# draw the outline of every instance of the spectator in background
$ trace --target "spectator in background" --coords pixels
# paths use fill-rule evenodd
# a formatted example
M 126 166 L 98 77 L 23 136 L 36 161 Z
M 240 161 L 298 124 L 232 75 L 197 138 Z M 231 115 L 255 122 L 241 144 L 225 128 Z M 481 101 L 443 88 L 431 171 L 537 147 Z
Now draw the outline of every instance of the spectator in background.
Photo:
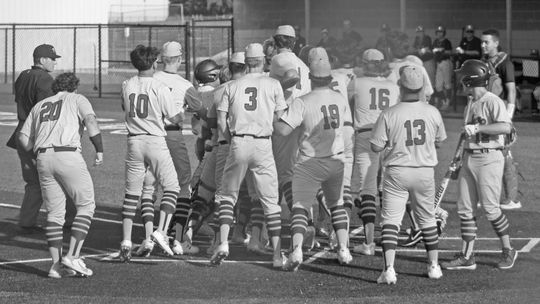
M 378 39 L 377 40 L 375 48 L 383 53 L 384 56 L 386 61 L 390 61 L 389 54 L 390 54 L 389 49 L 387 36 L 389 31 L 390 31 L 390 27 L 385 23 L 384 22 L 381 26 L 380 31 L 380 35 Z
M 272 37 L 267 39 L 263 42 L 263 51 L 265 56 L 264 61 L 264 69 L 263 67 L 264 72 L 269 72 L 272 58 L 277 54 L 277 47 L 276 47 L 274 39 Z
M 415 39 L 413 45 L 414 50 L 414 54 L 418 56 L 422 60 L 424 68 L 429 76 L 430 82 L 433 83 L 435 82 L 435 67 L 436 67 L 433 54 L 431 50 L 432 41 L 430 36 L 425 34 L 423 26 L 419 25 L 416 29 L 416 34 Z
M 363 39 L 361 35 L 357 32 L 353 30 L 351 21 L 347 19 L 343 21 L 343 35 L 342 40 L 338 44 L 337 49 L 338 55 L 337 55 L 341 63 L 346 67 L 352 67 L 354 63 L 355 56 L 362 51 L 361 43 Z
M 299 25 L 295 25 L 294 28 L 296 36 L 296 41 L 293 51 L 297 57 L 299 54 L 301 49 L 306 45 L 306 38 L 300 35 L 301 29 Z
M 442 26 L 438 26 L 435 32 L 436 34 L 436 38 L 433 42 L 432 50 L 435 57 L 436 64 L 435 83 L 435 105 L 438 106 L 441 111 L 445 111 L 449 108 L 452 96 L 453 85 L 452 87 L 453 65 L 451 61 L 452 47 L 451 42 L 446 37 L 446 29 Z
M 464 29 L 464 35 L 459 45 L 456 49 L 457 55 L 457 61 L 456 67 L 459 68 L 464 61 L 470 59 L 480 59 L 482 50 L 481 46 L 481 42 L 480 38 L 476 37 L 474 34 L 474 29 L 472 25 L 467 25 Z
M 336 51 L 337 39 L 331 36 L 330 36 L 329 32 L 327 28 L 323 28 L 321 31 L 321 38 L 317 45 L 315 46 L 325 48 L 330 58 L 335 57 Z

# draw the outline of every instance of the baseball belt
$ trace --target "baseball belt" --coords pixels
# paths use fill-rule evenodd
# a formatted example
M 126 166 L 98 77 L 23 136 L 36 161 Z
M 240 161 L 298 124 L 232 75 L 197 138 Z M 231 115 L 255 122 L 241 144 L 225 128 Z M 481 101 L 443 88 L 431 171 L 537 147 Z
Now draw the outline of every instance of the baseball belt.
M 75 151 L 79 148 L 76 147 L 64 146 L 60 146 L 56 147 L 52 147 L 38 148 L 37 151 L 39 153 L 43 153 L 47 151 L 49 149 L 53 149 L 54 152 L 60 152 L 71 151 Z

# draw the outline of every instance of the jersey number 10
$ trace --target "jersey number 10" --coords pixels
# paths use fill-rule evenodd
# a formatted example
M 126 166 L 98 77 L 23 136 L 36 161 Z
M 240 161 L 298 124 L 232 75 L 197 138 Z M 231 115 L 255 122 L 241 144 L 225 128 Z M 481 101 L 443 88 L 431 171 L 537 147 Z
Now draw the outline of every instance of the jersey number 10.
M 148 95 L 144 94 L 140 94 L 138 95 L 132 92 L 129 96 L 130 107 L 129 108 L 129 117 L 133 117 L 137 116 L 139 118 L 147 118 L 148 115 L 149 99 Z M 135 102 L 135 97 L 137 97 L 136 100 L 136 105 Z

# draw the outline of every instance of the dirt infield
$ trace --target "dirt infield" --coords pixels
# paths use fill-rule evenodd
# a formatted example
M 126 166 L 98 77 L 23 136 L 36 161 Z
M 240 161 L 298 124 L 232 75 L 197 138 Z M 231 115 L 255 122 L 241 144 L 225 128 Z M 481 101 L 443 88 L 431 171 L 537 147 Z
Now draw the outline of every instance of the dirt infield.
M 92 277 L 55 280 L 46 278 L 50 263 L 44 232 L 25 233 L 17 227 L 18 210 L 24 190 L 16 152 L 4 146 L 16 123 L 14 97 L 8 93 L 0 94 L 0 302 L 13 303 L 275 303 L 516 303 L 537 303 L 540 292 L 537 279 L 540 275 L 540 252 L 539 207 L 540 191 L 537 186 L 540 164 L 540 147 L 536 123 L 527 121 L 516 122 L 519 138 L 513 150 L 514 156 L 519 163 L 522 209 L 505 212 L 510 219 L 512 243 L 520 252 L 515 267 L 504 272 L 495 268 L 499 251 L 499 244 L 489 222 L 480 213 L 478 217 L 477 269 L 473 271 L 445 271 L 442 280 L 430 280 L 425 276 L 424 248 L 399 248 L 396 266 L 398 281 L 396 286 L 380 286 L 375 283 L 383 263 L 379 246 L 375 256 L 367 257 L 354 254 L 352 265 L 340 266 L 323 239 L 319 239 L 322 247 L 304 256 L 305 262 L 297 273 L 289 273 L 271 269 L 270 256 L 250 256 L 242 246 L 232 246 L 229 259 L 220 267 L 209 267 L 207 254 L 174 258 L 165 257 L 158 250 L 148 259 L 136 258 L 129 264 L 123 264 L 110 257 L 118 250 L 121 237 L 120 212 L 123 194 L 125 139 L 119 100 L 115 98 L 91 99 L 100 119 L 105 149 L 105 166 L 90 169 L 95 185 L 97 210 L 83 251 L 87 265 L 95 272 Z M 449 224 L 440 242 L 441 260 L 449 260 L 459 247 L 459 225 L 454 205 L 457 198 L 456 183 L 452 181 L 442 204 L 450 213 Z M 444 117 L 449 138 L 438 151 L 440 164 L 435 172 L 437 181 L 441 179 L 455 147 L 461 123 L 458 113 Z M 84 155 L 89 165 L 92 160 L 93 148 L 85 135 L 83 143 Z M 134 230 L 134 243 L 142 241 L 143 231 L 139 224 Z M 197 237 L 196 244 L 205 252 L 208 245 L 207 237 Z M 351 239 L 351 246 L 359 243 L 360 235 Z M 356 215 L 352 224 L 354 229 L 359 223 Z M 44 224 L 44 212 L 40 216 L 40 224 Z M 193 142 L 192 136 L 188 136 L 191 147 Z M 405 220 L 403 229 L 409 226 Z

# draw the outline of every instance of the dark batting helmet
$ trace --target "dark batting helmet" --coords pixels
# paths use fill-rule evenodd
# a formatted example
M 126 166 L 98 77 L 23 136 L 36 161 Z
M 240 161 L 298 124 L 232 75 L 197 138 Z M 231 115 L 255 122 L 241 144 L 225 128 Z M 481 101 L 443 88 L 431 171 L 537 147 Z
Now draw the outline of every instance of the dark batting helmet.
M 210 83 L 215 81 L 218 79 L 220 72 L 220 67 L 215 61 L 210 59 L 206 59 L 199 63 L 195 68 L 194 76 L 196 80 L 200 83 Z
M 462 83 L 467 87 L 486 87 L 488 84 L 490 76 L 489 68 L 487 64 L 480 60 L 473 59 L 469 59 L 464 62 L 460 69 L 456 70 L 457 75 L 458 79 Z

